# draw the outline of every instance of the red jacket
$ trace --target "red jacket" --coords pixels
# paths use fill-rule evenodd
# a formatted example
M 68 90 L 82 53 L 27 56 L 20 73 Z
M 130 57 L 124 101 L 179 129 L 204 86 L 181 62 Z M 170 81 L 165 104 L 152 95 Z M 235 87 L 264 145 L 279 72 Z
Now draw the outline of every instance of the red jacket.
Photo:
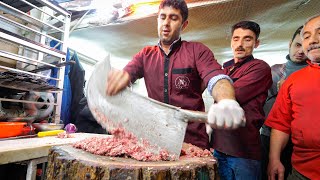
M 290 76 L 288 78 L 281 87 L 274 105 L 265 123 L 266 125 L 290 135 L 293 143 L 292 165 L 298 172 L 311 179 L 320 179 L 320 118 L 319 114 L 320 100 L 320 66 L 309 62 L 309 66 L 294 73 Z
M 202 97 L 203 90 L 201 87 L 202 82 L 207 85 L 209 80 L 213 77 L 219 74 L 224 74 L 220 66 L 215 59 L 213 53 L 207 47 L 200 43 L 182 41 L 178 40 L 171 47 L 170 55 L 166 55 L 159 46 L 150 46 L 146 47 L 133 57 L 133 58 L 123 70 L 127 71 L 130 75 L 132 83 L 139 78 L 145 77 L 144 78 L 148 94 L 149 97 L 159 101 L 186 109 L 193 110 L 204 111 L 205 109 Z M 195 145 L 202 148 L 209 148 L 209 140 L 204 123 L 189 123 L 185 137 L 185 142 Z
M 272 84 L 272 79 L 270 66 L 264 61 L 252 58 L 254 56 L 249 56 L 235 64 L 233 59 L 225 63 L 224 64 L 224 69 L 227 75 L 228 75 L 233 79 L 234 83 L 236 99 L 245 112 L 246 120 L 246 127 L 241 127 L 235 130 L 213 130 L 212 137 L 212 142 L 213 148 L 221 152 L 232 156 L 249 159 L 260 160 L 261 158 L 261 146 L 259 129 L 260 129 L 265 119 L 263 108 L 265 101 L 267 97 L 268 91 Z

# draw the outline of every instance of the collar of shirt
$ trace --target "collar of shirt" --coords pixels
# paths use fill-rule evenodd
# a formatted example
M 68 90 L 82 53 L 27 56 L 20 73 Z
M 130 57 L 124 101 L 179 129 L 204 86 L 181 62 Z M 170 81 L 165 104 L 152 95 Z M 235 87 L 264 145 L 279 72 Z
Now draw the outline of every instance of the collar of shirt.
M 170 45 L 168 56 L 172 51 L 173 50 L 180 46 L 182 41 L 181 42 L 181 38 L 180 38 L 176 40 Z M 159 39 L 158 44 L 159 48 L 164 52 L 161 45 L 160 41 Z
M 249 61 L 254 59 L 255 58 L 251 55 L 249 56 L 248 56 L 239 60 L 236 64 L 234 61 L 234 59 L 228 61 L 224 63 L 223 64 L 223 68 L 226 68 L 224 69 L 228 68 L 229 70 L 230 71 L 231 71 L 237 67 L 239 67 L 243 64 Z
M 319 68 L 320 70 L 320 63 L 313 63 L 309 60 L 305 61 L 311 66 L 317 68 Z
M 299 63 L 293 62 L 290 58 L 289 53 L 286 57 L 287 60 L 292 63 L 296 65 L 301 65 L 302 66 L 307 65 L 307 62 L 305 61 Z

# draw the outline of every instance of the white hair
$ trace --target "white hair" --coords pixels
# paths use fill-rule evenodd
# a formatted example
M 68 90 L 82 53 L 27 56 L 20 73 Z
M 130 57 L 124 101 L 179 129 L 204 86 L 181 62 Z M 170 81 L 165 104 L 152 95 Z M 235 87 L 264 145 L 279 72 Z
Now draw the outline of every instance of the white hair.
M 302 27 L 300 34 L 302 38 L 303 32 L 304 34 L 304 29 L 307 23 L 316 18 L 320 17 L 320 14 L 316 14 L 316 15 L 309 17 L 303 25 L 303 29 Z

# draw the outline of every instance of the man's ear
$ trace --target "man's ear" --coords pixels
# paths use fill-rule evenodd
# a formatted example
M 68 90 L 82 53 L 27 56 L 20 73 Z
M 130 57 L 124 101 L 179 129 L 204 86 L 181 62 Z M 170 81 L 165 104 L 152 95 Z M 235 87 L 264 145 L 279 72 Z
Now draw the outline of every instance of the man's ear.
M 183 22 L 181 30 L 184 31 L 188 24 L 188 20 L 184 21 L 186 22 Z
M 260 44 L 260 40 L 258 38 L 255 43 L 254 49 L 255 48 L 257 48 Z
M 292 44 L 292 40 L 290 40 L 289 45 L 289 49 L 290 49 Z

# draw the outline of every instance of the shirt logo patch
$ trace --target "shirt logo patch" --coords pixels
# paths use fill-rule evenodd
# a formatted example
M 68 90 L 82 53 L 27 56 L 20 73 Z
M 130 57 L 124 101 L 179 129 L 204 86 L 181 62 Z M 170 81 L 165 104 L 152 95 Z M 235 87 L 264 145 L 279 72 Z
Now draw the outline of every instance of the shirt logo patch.
M 180 76 L 176 78 L 175 81 L 175 85 L 177 89 L 187 89 L 189 87 L 190 81 L 188 77 L 184 76 Z

